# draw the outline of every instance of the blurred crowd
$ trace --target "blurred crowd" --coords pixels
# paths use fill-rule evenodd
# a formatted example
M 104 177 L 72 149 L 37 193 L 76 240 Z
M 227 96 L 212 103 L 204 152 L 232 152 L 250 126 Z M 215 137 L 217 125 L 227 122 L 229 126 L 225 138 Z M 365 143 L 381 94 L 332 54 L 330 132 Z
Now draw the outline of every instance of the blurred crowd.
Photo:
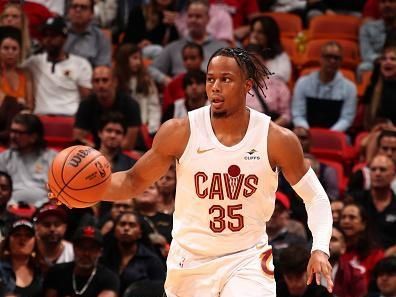
M 70 145 L 79 144 L 95 147 L 110 161 L 113 172 L 127 170 L 148 150 L 161 124 L 170 119 L 185 117 L 189 111 L 209 104 L 205 89 L 207 60 L 221 47 L 242 47 L 262 61 L 272 74 L 264 78 L 266 89 L 254 87 L 245 97 L 249 107 L 270 115 L 274 122 L 293 131 L 300 141 L 305 157 L 320 179 L 330 199 L 334 222 L 330 246 L 330 262 L 333 267 L 334 293 L 327 293 L 325 281 L 307 286 L 306 271 L 312 242 L 304 204 L 280 173 L 274 213 L 266 228 L 273 251 L 278 296 L 309 297 L 313 296 L 358 297 L 396 297 L 396 0 L 77 0 L 0 0 L 0 296 L 36 297 L 87 296 L 113 297 L 162 296 L 166 270 L 166 260 L 171 241 L 176 179 L 175 165 L 170 167 L 168 173 L 138 196 L 126 201 L 102 202 L 90 208 L 70 209 L 48 200 L 46 187 L 48 169 L 57 152 Z M 337 141 L 344 143 L 344 147 L 337 147 Z

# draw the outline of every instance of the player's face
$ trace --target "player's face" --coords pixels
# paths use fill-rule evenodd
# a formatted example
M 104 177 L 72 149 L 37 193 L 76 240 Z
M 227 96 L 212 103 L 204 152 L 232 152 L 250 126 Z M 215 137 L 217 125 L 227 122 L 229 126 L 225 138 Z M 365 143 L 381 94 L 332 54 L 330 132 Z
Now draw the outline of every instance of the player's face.
M 238 65 L 234 58 L 222 56 L 215 56 L 211 61 L 208 67 L 206 86 L 206 92 L 211 105 L 211 110 L 213 117 L 227 117 L 245 109 L 246 93 L 251 89 L 252 85 L 251 81 L 246 79 L 245 75 Z
M 118 222 L 115 227 L 115 229 L 114 234 L 116 239 L 122 243 L 132 243 L 139 239 L 141 235 L 141 230 L 140 225 L 136 216 L 132 214 L 124 214 Z
M 35 243 L 35 240 L 34 233 L 30 230 L 25 227 L 21 227 L 14 231 L 14 232 L 10 237 L 10 249 L 11 255 L 16 256 L 26 256 L 30 255 L 33 251 Z
M 49 244 L 59 244 L 63 238 L 66 230 L 66 224 L 58 217 L 53 215 L 49 215 L 44 217 L 40 222 L 36 224 L 36 233 L 37 237 L 41 239 L 44 243 Z
M 395 137 L 386 136 L 381 139 L 379 147 L 379 153 L 387 155 L 390 158 L 394 161 L 396 162 L 396 137 Z
M 344 233 L 346 237 L 353 237 L 357 235 L 363 231 L 366 227 L 365 223 L 363 221 L 360 213 L 359 208 L 354 205 L 347 205 L 343 210 L 341 214 L 340 222 L 340 226 Z
M 200 55 L 198 50 L 195 48 L 186 48 L 182 53 L 184 65 L 187 71 L 196 70 L 200 70 L 203 59 Z
M 107 148 L 112 149 L 116 149 L 121 147 L 121 144 L 124 138 L 124 130 L 120 123 L 108 123 L 98 135 L 101 141 L 101 145 Z
M 389 157 L 380 155 L 375 157 L 370 164 L 370 172 L 371 188 L 390 188 L 390 185 L 395 175 L 395 168 L 393 163 Z

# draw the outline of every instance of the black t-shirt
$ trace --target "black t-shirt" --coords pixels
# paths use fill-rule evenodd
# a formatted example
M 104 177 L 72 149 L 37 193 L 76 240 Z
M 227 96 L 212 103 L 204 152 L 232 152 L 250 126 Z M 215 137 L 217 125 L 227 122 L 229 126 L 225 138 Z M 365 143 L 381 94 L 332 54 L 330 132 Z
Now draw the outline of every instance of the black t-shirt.
M 20 297 L 39 297 L 43 295 L 42 292 L 42 277 L 38 274 L 40 273 L 36 272 L 32 281 L 27 287 L 22 287 L 16 286 L 14 293 L 15 293 Z
M 98 148 L 100 144 L 100 140 L 97 134 L 99 128 L 102 115 L 111 111 L 116 111 L 121 113 L 124 115 L 128 127 L 137 127 L 141 125 L 140 105 L 132 98 L 126 94 L 121 92 L 117 92 L 114 104 L 109 108 L 104 108 L 99 102 L 95 95 L 91 95 L 80 103 L 76 116 L 75 127 L 91 132 L 94 138 L 95 144 Z
M 72 283 L 72 275 L 74 266 L 74 262 L 66 263 L 56 264 L 50 269 L 44 282 L 44 293 L 46 289 L 52 289 L 56 290 L 59 297 L 68 296 L 78 296 L 89 297 L 98 296 L 103 291 L 107 290 L 116 292 L 118 295 L 119 287 L 119 280 L 118 276 L 107 268 L 99 264 L 95 275 L 83 295 L 79 295 L 75 294 Z M 85 285 L 89 278 L 89 276 L 85 278 L 76 277 L 76 286 L 78 290 L 81 290 Z

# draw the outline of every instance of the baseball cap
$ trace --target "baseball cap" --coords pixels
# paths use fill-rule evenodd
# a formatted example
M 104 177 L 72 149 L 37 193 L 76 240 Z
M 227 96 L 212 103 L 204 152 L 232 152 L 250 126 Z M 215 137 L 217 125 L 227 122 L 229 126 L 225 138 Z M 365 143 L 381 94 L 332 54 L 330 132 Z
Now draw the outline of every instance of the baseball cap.
M 59 217 L 62 221 L 67 222 L 68 216 L 68 214 L 63 206 L 59 205 L 48 204 L 44 204 L 37 212 L 35 216 L 35 222 L 39 222 L 44 218 L 51 215 Z
M 34 234 L 35 233 L 33 224 L 32 223 L 32 222 L 26 219 L 19 219 L 14 222 L 13 222 L 9 231 L 9 233 L 10 235 L 14 233 L 18 228 L 24 227 L 28 229 Z
M 56 33 L 62 34 L 62 35 L 66 36 L 68 32 L 67 25 L 63 17 L 58 16 L 56 17 L 52 17 L 47 19 L 42 28 L 43 33 L 44 32 L 48 31 L 52 31 Z
M 84 226 L 79 228 L 78 228 L 74 235 L 73 239 L 73 243 L 76 243 L 84 239 L 90 239 L 101 245 L 103 244 L 103 237 L 99 230 L 93 226 Z
M 285 209 L 289 210 L 290 208 L 290 201 L 287 195 L 284 194 L 280 192 L 276 192 L 276 201 L 280 202 Z

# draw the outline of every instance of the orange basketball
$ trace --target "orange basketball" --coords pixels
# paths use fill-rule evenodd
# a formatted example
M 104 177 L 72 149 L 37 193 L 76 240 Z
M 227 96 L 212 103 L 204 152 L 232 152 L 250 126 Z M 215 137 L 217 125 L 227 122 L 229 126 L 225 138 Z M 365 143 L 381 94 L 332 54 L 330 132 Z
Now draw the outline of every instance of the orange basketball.
M 111 179 L 111 166 L 105 157 L 99 151 L 87 146 L 77 145 L 65 149 L 58 153 L 53 161 L 48 174 L 48 183 L 49 189 L 54 195 L 56 199 L 70 207 L 82 208 L 91 206 L 100 200 L 110 183 Z

